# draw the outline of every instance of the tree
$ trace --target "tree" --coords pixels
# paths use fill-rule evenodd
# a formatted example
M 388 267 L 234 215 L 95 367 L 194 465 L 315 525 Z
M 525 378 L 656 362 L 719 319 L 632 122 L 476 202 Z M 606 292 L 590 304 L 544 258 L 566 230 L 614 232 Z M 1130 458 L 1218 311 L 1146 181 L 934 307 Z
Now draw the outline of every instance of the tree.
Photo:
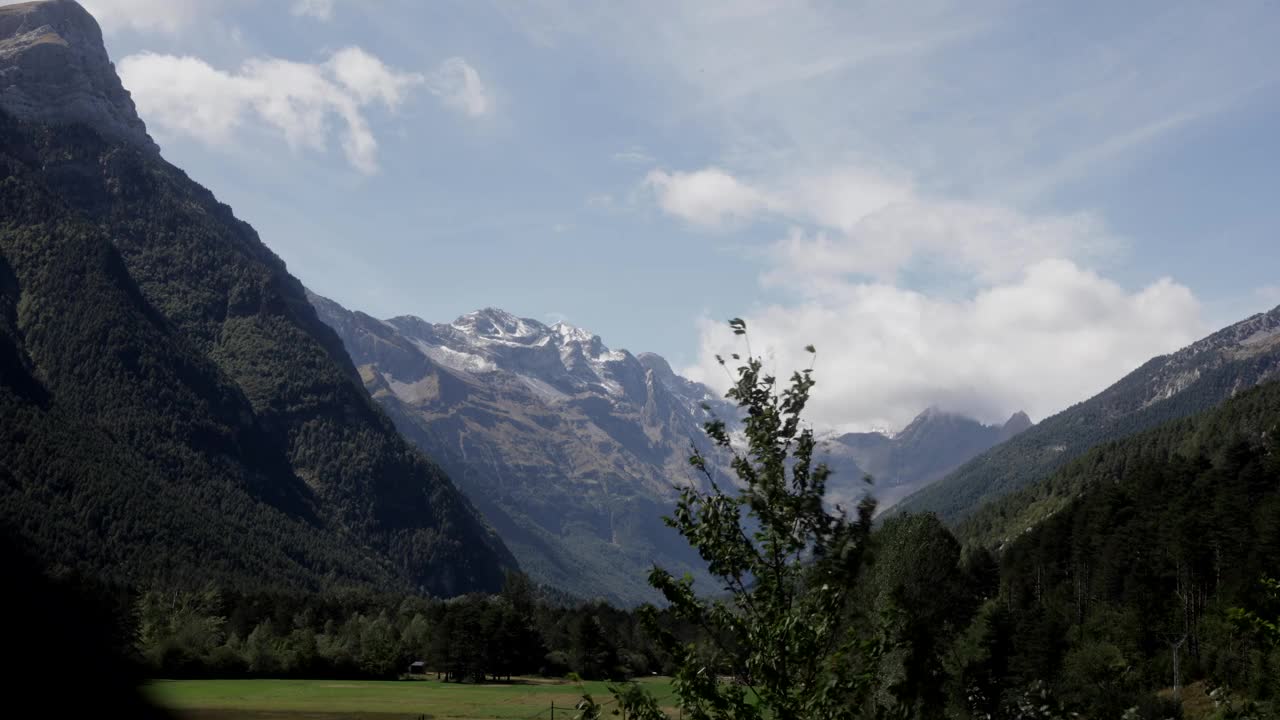
M 1230 608 L 1227 615 L 1239 625 L 1252 631 L 1261 639 L 1272 646 L 1280 645 L 1280 614 L 1273 617 L 1266 617 L 1266 613 L 1261 613 L 1241 608 Z M 1260 582 L 1271 604 L 1280 605 L 1280 580 L 1269 577 L 1263 577 Z
M 764 370 L 763 360 L 750 354 L 739 368 L 727 395 L 744 414 L 740 431 L 746 448 L 739 451 L 723 418 L 705 423 L 705 431 L 718 450 L 726 455 L 742 489 L 735 493 L 720 484 L 706 455 L 695 449 L 689 463 L 704 476 L 707 489 L 684 487 L 673 515 L 665 520 L 696 549 L 729 596 L 712 600 L 696 594 L 691 576 L 680 579 L 655 566 L 648 580 L 670 603 L 672 615 L 700 629 L 708 651 L 683 643 L 656 621 L 656 610 L 646 611 L 646 625 L 675 660 L 674 688 L 685 715 L 694 720 L 728 719 L 823 720 L 863 716 L 874 680 L 872 673 L 881 650 L 876 639 L 857 631 L 862 614 L 854 605 L 852 591 L 867 548 L 875 502 L 867 495 L 851 520 L 843 510 L 829 511 L 823 501 L 830 469 L 812 460 L 817 440 L 801 418 L 813 386 L 812 368 L 794 373 L 785 389 Z M 737 318 L 729 323 L 735 335 L 746 336 L 745 322 Z
M 225 640 L 226 619 L 220 614 L 221 596 L 214 587 L 210 586 L 199 592 L 178 591 L 168 592 L 152 589 L 141 595 L 136 603 L 135 614 L 138 627 L 138 648 L 155 670 L 172 673 L 181 673 L 197 665 Z

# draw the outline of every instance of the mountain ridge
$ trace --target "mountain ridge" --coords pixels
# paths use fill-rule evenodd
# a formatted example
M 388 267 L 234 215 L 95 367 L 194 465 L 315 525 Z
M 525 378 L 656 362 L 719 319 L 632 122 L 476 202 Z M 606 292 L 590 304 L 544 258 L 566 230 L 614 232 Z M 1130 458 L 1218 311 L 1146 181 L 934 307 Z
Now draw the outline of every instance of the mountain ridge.
M 846 433 L 829 438 L 818 455 L 832 467 L 833 475 L 829 482 L 834 500 L 849 508 L 866 489 L 860 482 L 863 476 L 870 476 L 874 482 L 870 490 L 877 499 L 881 512 L 887 511 L 901 498 L 935 481 L 973 456 L 1009 439 L 1032 426 L 1030 418 L 1020 410 L 1002 425 L 987 425 L 959 413 L 947 412 L 931 406 L 920 413 L 905 427 L 894 433 L 871 432 Z
M 1173 353 L 1154 357 L 1098 394 L 1047 418 L 1021 435 L 970 460 L 948 476 L 905 499 L 897 509 L 904 512 L 934 511 L 953 524 L 971 515 L 978 507 L 1029 486 L 1101 442 L 1120 439 L 1173 419 L 1184 417 L 1211 407 L 1245 389 L 1280 375 L 1280 306 L 1229 325 Z
M 563 323 L 548 325 L 492 308 L 467 313 L 448 323 L 433 323 L 405 314 L 382 321 L 312 293 L 310 298 L 322 319 L 336 329 L 358 366 L 367 389 L 380 402 L 405 436 L 444 465 L 513 549 L 524 568 L 540 583 L 586 597 L 602 597 L 625 605 L 657 598 L 643 578 L 653 562 L 706 579 L 695 552 L 659 519 L 673 507 L 677 482 L 697 482 L 687 465 L 688 445 L 702 437 L 701 424 L 711 416 L 699 406 L 704 402 L 729 417 L 737 410 L 705 388 L 679 378 L 655 355 L 641 359 L 624 350 L 612 350 L 594 333 Z
M 701 424 L 715 416 L 736 428 L 739 410 L 708 387 L 678 375 L 660 354 L 610 349 L 595 332 L 563 323 L 548 325 L 492 307 L 464 314 L 449 323 L 432 323 L 408 314 L 381 320 L 310 293 L 311 303 L 343 339 L 369 390 L 393 418 L 403 434 L 442 463 L 505 538 L 525 568 L 540 582 L 588 597 L 603 596 L 625 604 L 654 598 L 642 579 L 651 562 L 699 575 L 698 560 L 658 519 L 672 510 L 678 484 L 699 481 L 686 463 L 692 442 L 710 455 L 712 472 L 733 484 L 727 460 L 708 449 Z M 830 502 L 850 506 L 867 491 L 864 475 L 875 475 L 874 494 L 889 502 L 1022 428 L 1017 415 L 1002 427 L 935 410 L 926 411 L 896 439 L 876 434 L 862 444 L 848 436 L 825 438 L 816 456 L 834 469 L 828 484 Z M 575 563 L 616 584 L 585 582 L 568 568 Z
M 71 84 L 108 103 L 118 83 L 93 19 L 73 2 L 5 7 L 0 18 L 4 104 L 0 108 L 0 320 L 0 459 L 0 521 L 51 566 L 76 568 L 134 584 L 197 584 L 214 580 L 240 586 L 359 587 L 450 595 L 501 588 L 504 570 L 517 567 L 507 549 L 440 469 L 399 437 L 387 415 L 369 399 L 338 337 L 317 318 L 296 278 L 231 209 L 158 155 L 141 125 L 123 134 L 111 114 L 12 113 L 14 98 L 42 98 L 49 81 L 84 75 Z M 39 40 L 46 25 L 62 35 Z

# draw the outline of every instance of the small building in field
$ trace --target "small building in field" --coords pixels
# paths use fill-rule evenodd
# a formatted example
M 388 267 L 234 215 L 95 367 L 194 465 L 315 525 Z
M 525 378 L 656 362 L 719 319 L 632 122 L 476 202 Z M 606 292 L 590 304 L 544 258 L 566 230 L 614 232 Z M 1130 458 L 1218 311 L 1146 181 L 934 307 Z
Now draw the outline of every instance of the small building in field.
M 411 663 L 409 667 L 408 673 L 422 675 L 426 674 L 426 666 L 424 661 L 419 660 Z

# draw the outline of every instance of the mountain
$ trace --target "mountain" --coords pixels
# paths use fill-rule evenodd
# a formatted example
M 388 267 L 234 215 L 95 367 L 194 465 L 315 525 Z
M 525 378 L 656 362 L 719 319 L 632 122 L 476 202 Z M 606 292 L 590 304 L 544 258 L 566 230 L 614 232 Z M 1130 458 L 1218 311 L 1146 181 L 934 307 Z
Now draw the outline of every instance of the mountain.
M 97 24 L 83 8 L 71 0 L 47 0 L 0 7 L 0 107 L 19 120 L 58 123 L 79 123 L 88 125 L 108 139 L 126 141 L 134 147 L 155 153 L 160 151 L 148 134 L 108 57 Z
M 957 534 L 967 542 L 994 548 L 1003 547 L 1079 503 L 1095 501 L 1094 495 L 1105 494 L 1107 489 L 1141 482 L 1145 471 L 1159 465 L 1161 474 L 1180 477 L 1189 471 L 1174 466 L 1188 459 L 1198 459 L 1208 466 L 1245 446 L 1273 444 L 1280 419 L 1280 383 L 1268 381 L 1208 410 L 1168 422 L 1124 439 L 1103 443 L 1038 482 L 984 505 L 958 525 Z M 1256 479 L 1275 494 L 1280 488 L 1274 475 Z M 1272 509 L 1276 531 L 1280 532 L 1280 504 Z M 1182 491 L 1176 486 L 1166 486 L 1161 491 L 1176 496 Z M 1191 466 L 1191 475 L 1204 469 Z M 1280 533 L 1271 540 L 1280 544 Z M 1212 492 L 1222 492 L 1221 488 L 1207 488 Z M 1185 497 L 1176 502 L 1187 503 Z
M 1023 412 L 1014 413 L 1004 425 L 985 425 L 971 418 L 930 407 L 923 412 L 898 433 L 848 433 L 831 438 L 823 445 L 820 457 L 830 465 L 834 472 L 829 486 L 832 499 L 850 508 L 866 489 L 860 481 L 866 474 L 875 481 L 871 489 L 882 512 L 911 493 L 934 482 L 978 454 L 1013 437 L 1032 426 L 1030 418 Z
M 301 285 L 252 230 L 207 191 L 160 157 L 107 59 L 97 22 L 75 2 L 63 1 L 0 7 L 0 399 L 0 525 L 46 564 L 134 584 L 225 584 L 316 589 L 338 586 L 453 594 L 500 588 L 505 569 L 517 566 L 507 549 L 441 470 L 399 436 L 389 418 L 370 400 L 338 337 L 316 317 Z
M 1092 398 L 1060 412 L 1010 440 L 974 458 L 943 479 L 907 498 L 897 508 L 902 511 L 933 511 L 953 523 L 968 517 L 984 504 L 1028 486 L 1100 443 L 1121 439 L 1173 419 L 1181 418 L 1211 408 L 1241 391 L 1280 375 L 1280 307 L 1234 324 L 1176 352 L 1154 358 Z
M 705 438 L 700 426 L 709 416 L 703 402 L 727 419 L 737 416 L 734 409 L 705 387 L 677 376 L 661 356 L 608 349 L 597 335 L 563 323 L 550 326 L 491 308 L 469 313 L 448 324 L 433 324 L 409 315 L 381 321 L 313 294 L 311 299 L 321 318 L 337 331 L 357 365 L 368 390 L 395 421 L 403 434 L 440 462 L 497 529 L 526 571 L 543 584 L 579 595 L 629 604 L 657 598 L 645 580 L 652 563 L 701 577 L 700 562 L 684 540 L 660 520 L 673 508 L 677 485 L 697 481 L 687 462 L 691 443 Z
M 1012 618 L 1010 634 L 1024 656 L 1067 657 L 1065 675 L 1074 671 L 1070 646 L 1121 649 L 1109 652 L 1153 688 L 1168 687 L 1172 644 L 1179 641 L 1187 673 L 1215 674 L 1243 692 L 1275 698 L 1277 646 L 1231 620 L 1236 608 L 1274 608 L 1259 584 L 1280 566 L 1280 383 L 1269 381 L 1215 407 L 1096 448 L 1060 470 L 1038 488 L 1043 500 L 1054 499 L 1054 506 L 1033 525 L 1012 528 L 1000 557 L 1001 603 Z M 1050 627 L 1058 633 L 1061 643 L 1044 641 Z M 1114 707 L 1094 717 L 1114 716 L 1123 709 Z
M 659 518 L 672 510 L 678 484 L 697 481 L 687 463 L 691 442 L 707 450 L 701 425 L 713 414 L 736 427 L 737 409 L 707 387 L 677 375 L 660 355 L 609 349 L 596 334 L 562 323 L 550 326 L 491 308 L 469 313 L 446 325 L 407 316 L 382 321 L 312 294 L 319 316 L 337 331 L 360 370 L 367 388 L 397 423 L 403 434 L 440 462 L 498 530 L 526 570 L 542 583 L 581 595 L 631 603 L 654 598 L 644 579 L 652 562 L 701 577 L 698 558 Z M 831 501 L 850 506 L 867 490 L 861 479 L 870 472 L 876 479 L 874 492 L 883 503 L 899 498 L 1022 429 L 1030 420 L 1020 413 L 1005 426 L 985 426 L 971 419 L 930 409 L 895 436 L 868 433 L 828 437 L 817 456 L 835 470 L 829 485 Z M 726 477 L 724 458 L 719 458 L 718 473 Z

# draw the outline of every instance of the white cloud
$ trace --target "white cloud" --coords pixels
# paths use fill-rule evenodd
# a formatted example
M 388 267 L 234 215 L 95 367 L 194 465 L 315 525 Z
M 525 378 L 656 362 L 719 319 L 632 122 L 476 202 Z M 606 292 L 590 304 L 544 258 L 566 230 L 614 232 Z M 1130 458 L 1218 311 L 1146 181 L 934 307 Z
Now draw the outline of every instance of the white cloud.
M 331 118 L 336 116 L 344 127 L 340 140 L 348 161 L 363 173 L 377 172 L 376 142 L 363 110 L 376 100 L 392 111 L 399 105 L 407 88 L 424 80 L 420 75 L 390 70 L 378 59 L 355 47 L 337 51 L 326 63 L 310 64 L 271 58 L 247 60 L 236 73 L 223 72 L 196 58 L 146 53 L 128 56 L 119 62 L 118 69 L 125 86 L 130 90 L 144 119 L 162 129 L 188 135 L 210 144 L 227 143 L 250 117 L 282 133 L 289 146 L 324 150 L 331 132 Z
M 378 100 L 389 109 L 393 109 L 401 104 L 407 90 L 424 81 L 423 75 L 415 73 L 402 73 L 390 68 L 380 60 L 357 47 L 348 47 L 335 53 L 326 64 L 335 79 L 364 105 Z
M 324 21 L 328 21 L 332 19 L 335 0 L 295 0 L 290 8 L 290 12 L 296 16 L 307 16 Z
M 760 191 L 739 181 L 727 172 L 715 167 L 691 172 L 668 172 L 660 170 L 651 171 L 645 178 L 645 185 L 653 191 L 660 206 L 667 212 L 693 224 L 708 227 L 719 227 L 734 221 L 749 220 L 767 210 L 777 202 Z
M 461 57 L 453 57 L 446 60 L 428 77 L 428 89 L 448 106 L 471 117 L 478 117 L 490 113 L 494 107 L 494 98 L 481 79 L 477 71 Z
M 766 306 L 746 316 L 752 348 L 769 356 L 770 368 L 783 376 L 810 363 L 803 346 L 813 342 L 819 351 L 811 418 L 821 426 L 854 429 L 902 426 L 929 404 L 995 422 L 1022 408 L 1038 420 L 1101 390 L 1154 355 L 1181 347 L 1204 334 L 1199 303 L 1187 288 L 1165 278 L 1133 293 L 1069 261 L 1049 259 L 1037 262 L 1012 281 L 990 286 L 965 299 L 947 300 L 884 283 L 828 283 L 797 304 Z M 703 329 L 698 363 L 685 371 L 691 377 L 722 389 L 728 380 L 713 358 L 742 350 L 722 324 L 706 322 Z
M 144 120 L 164 131 L 190 136 L 209 144 L 229 143 L 246 124 L 254 120 L 282 134 L 290 147 L 324 150 L 336 129 L 348 161 L 361 172 L 372 173 L 378 169 L 376 140 L 366 114 L 373 105 L 393 111 L 403 104 L 412 88 L 425 84 L 438 95 L 442 74 L 452 76 L 465 66 L 459 92 L 468 97 L 458 102 L 452 95 L 441 97 L 451 108 L 461 101 L 467 114 L 488 110 L 488 100 L 473 71 L 459 58 L 450 58 L 430 77 L 391 68 L 378 58 L 355 46 L 335 52 L 327 61 L 311 64 L 272 58 L 250 59 L 234 72 L 218 70 L 199 58 L 145 53 L 125 57 L 117 64 L 123 83 L 130 90 Z
M 1121 243 L 1107 232 L 1099 219 L 1087 213 L 1058 216 L 1030 217 L 1002 207 L 953 202 L 929 202 L 913 200 L 889 204 L 864 216 L 845 231 L 835 228 L 809 233 L 796 228 L 770 248 L 774 268 L 764 276 L 767 284 L 803 278 L 822 280 L 857 274 L 891 281 L 905 271 L 968 278 L 982 284 L 1010 278 L 1034 262 L 1051 258 L 1091 258 L 1106 255 Z
M 1204 333 L 1199 303 L 1186 288 L 1166 278 L 1132 293 L 1081 264 L 1114 253 L 1123 245 L 1094 214 L 1084 213 L 1031 215 L 998 205 L 926 198 L 908 182 L 851 167 L 746 182 L 717 167 L 685 173 L 653 172 L 645 180 L 666 213 L 708 228 L 767 215 L 794 224 L 787 236 L 769 246 L 762 284 L 794 297 L 765 306 L 747 317 L 754 348 L 773 352 L 777 372 L 785 373 L 808 362 L 802 347 L 815 342 L 822 353 L 813 417 L 820 425 L 843 428 L 900 427 L 930 404 L 995 422 L 1022 408 L 1039 418 L 1092 395 L 1154 355 L 1180 347 Z M 711 323 L 703 328 L 699 359 L 690 376 L 719 386 L 726 381 L 713 356 L 734 353 L 731 334 Z
M 820 282 L 853 274 L 891 280 L 906 270 L 968 277 L 984 283 L 1009 278 L 1034 262 L 1049 258 L 1091 259 L 1109 254 L 1122 244 L 1089 213 L 1032 217 L 998 206 L 966 202 L 932 200 L 920 197 L 910 183 L 853 168 L 794 174 L 767 185 L 741 180 L 722 169 L 713 167 L 691 172 L 651 171 L 644 182 L 664 211 L 695 225 L 711 228 L 768 215 L 798 224 L 770 249 L 773 269 L 765 275 L 766 284 L 785 283 L 798 277 Z

